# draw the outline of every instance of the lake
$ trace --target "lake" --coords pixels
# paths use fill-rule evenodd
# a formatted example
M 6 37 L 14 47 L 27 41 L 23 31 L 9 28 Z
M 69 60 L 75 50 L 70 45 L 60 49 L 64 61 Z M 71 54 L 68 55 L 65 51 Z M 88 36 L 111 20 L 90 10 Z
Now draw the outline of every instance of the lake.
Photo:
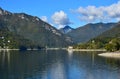
M 46 51 L 43 50 L 39 51 L 11 51 L 7 52 L 3 51 L 0 52 L 0 79 L 120 79 L 120 59 L 116 59 L 100 57 L 97 54 L 102 52 L 68 52 L 63 50 L 57 51 L 59 50 L 50 51 Z

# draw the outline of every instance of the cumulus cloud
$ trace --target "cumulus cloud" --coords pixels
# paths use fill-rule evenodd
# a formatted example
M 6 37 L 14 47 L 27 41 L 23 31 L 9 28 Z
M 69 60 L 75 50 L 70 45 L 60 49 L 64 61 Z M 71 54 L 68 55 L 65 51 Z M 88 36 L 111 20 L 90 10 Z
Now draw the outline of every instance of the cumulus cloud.
M 41 16 L 41 20 L 42 20 L 46 22 L 48 22 L 47 17 L 45 16 Z
M 58 11 L 60 12 L 56 12 L 52 15 L 51 19 L 52 18 L 53 23 L 58 25 L 58 28 L 62 28 L 63 27 L 66 25 L 67 25 L 71 24 L 70 19 L 69 21 L 69 17 L 68 19 L 66 12 L 65 14 L 64 11 Z
M 114 4 L 110 5 L 112 6 L 105 7 L 105 11 L 106 11 L 110 18 L 120 18 L 120 0 L 118 3 Z
M 101 21 L 102 20 L 114 20 L 112 19 L 116 20 L 120 20 L 120 1 L 118 1 L 118 2 L 113 4 L 109 6 L 102 6 L 98 7 L 94 6 L 80 7 L 76 10 L 73 11 L 79 14 L 79 16 L 80 20 L 84 21 L 91 22 L 99 20 Z

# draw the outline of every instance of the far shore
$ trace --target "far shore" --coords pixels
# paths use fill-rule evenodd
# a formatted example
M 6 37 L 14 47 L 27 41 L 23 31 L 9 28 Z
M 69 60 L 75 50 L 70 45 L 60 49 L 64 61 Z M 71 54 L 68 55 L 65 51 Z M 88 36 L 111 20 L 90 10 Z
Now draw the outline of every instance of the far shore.
M 106 57 L 115 58 L 120 58 L 120 51 L 116 51 L 118 52 L 109 52 L 98 54 L 98 56 Z
M 107 50 L 103 49 L 68 49 L 69 52 L 69 50 L 74 51 L 101 51 L 105 52 Z
M 47 48 L 45 49 L 26 49 L 26 51 L 28 51 L 33 50 L 31 51 L 36 50 L 67 50 L 67 48 Z M 3 49 L 4 48 L 0 49 L 0 51 L 4 51 L 17 50 L 21 50 L 19 49 L 5 49 L 7 48 Z
M 63 48 L 48 48 L 44 50 L 62 50 L 75 51 L 104 51 L 105 52 L 107 50 L 103 49 L 75 49 Z M 3 51 L 16 50 L 21 50 L 19 49 L 0 49 L 0 51 L 4 50 Z M 40 50 L 38 49 L 26 49 L 29 50 Z
M 5 50 L 20 50 L 18 49 L 0 49 L 0 51 Z

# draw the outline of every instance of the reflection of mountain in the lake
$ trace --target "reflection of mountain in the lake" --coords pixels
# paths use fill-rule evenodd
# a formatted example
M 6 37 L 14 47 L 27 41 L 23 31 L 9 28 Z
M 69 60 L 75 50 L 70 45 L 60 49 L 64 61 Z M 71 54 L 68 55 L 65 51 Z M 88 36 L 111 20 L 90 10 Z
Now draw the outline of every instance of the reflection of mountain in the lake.
M 45 77 L 51 74 L 52 76 L 50 77 L 54 78 L 54 74 L 56 74 L 56 76 L 61 76 L 61 78 L 63 74 L 60 72 L 64 72 L 64 68 L 61 62 L 62 62 L 62 61 L 61 57 L 65 57 L 60 53 L 65 53 L 61 51 L 62 52 L 56 53 L 58 51 L 47 51 L 49 52 L 41 51 L 24 51 L 26 52 L 12 51 L 7 52 L 3 51 L 5 52 L 0 52 L 0 78 L 5 79 L 15 78 L 19 79 L 33 77 L 33 78 L 36 77 L 36 78 Z M 51 71 L 50 73 L 48 72 Z M 52 69 L 53 67 L 53 71 Z M 59 74 L 58 72 L 59 70 Z M 57 69 L 54 69 L 55 68 Z M 60 75 L 57 75 L 58 74 Z
M 26 51 L 22 52 L 18 51 L 11 51 L 7 52 L 3 51 L 0 52 L 0 79 L 80 79 L 114 79 L 115 75 L 116 77 L 116 79 L 120 79 L 117 77 L 119 77 L 118 75 L 120 72 L 120 60 L 104 58 L 97 56 L 97 53 L 93 52 L 76 52 L 58 51 L 54 51 L 50 50 L 52 51 Z M 111 74 L 113 75 L 110 75 Z
M 45 58 L 46 58 L 46 54 L 42 52 L 42 51 L 38 53 L 36 52 L 29 51 L 25 52 L 13 51 L 9 51 L 11 52 L 1 52 L 0 55 L 0 77 L 2 77 L 2 79 L 6 79 L 7 77 L 7 79 L 12 78 L 10 79 L 14 78 L 21 79 L 28 76 L 34 76 L 32 75 L 36 74 L 37 71 L 40 71 L 45 70 L 47 61 Z

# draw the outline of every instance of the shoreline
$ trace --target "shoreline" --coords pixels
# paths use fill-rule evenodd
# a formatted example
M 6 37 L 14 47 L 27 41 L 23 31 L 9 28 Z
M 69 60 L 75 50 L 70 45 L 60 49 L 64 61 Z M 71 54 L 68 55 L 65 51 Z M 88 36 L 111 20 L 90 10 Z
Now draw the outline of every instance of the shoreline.
M 18 49 L 0 49 L 0 51 L 3 50 L 20 50 Z
M 67 48 L 48 48 L 46 49 L 27 49 L 24 51 L 28 51 L 39 50 L 67 50 Z M 21 50 L 19 49 L 0 49 L 0 51 L 4 51 L 17 50 Z
M 78 51 L 107 51 L 104 49 L 75 49 L 63 48 L 48 48 L 44 50 L 65 50 Z M 1 50 L 21 50 L 19 49 L 0 49 Z M 38 49 L 26 49 L 29 50 L 40 50 Z
M 107 50 L 103 49 L 67 49 L 68 51 L 72 50 L 70 51 L 101 51 L 105 52 Z
M 120 52 L 108 52 L 99 54 L 97 55 L 103 57 L 116 58 L 120 58 Z

